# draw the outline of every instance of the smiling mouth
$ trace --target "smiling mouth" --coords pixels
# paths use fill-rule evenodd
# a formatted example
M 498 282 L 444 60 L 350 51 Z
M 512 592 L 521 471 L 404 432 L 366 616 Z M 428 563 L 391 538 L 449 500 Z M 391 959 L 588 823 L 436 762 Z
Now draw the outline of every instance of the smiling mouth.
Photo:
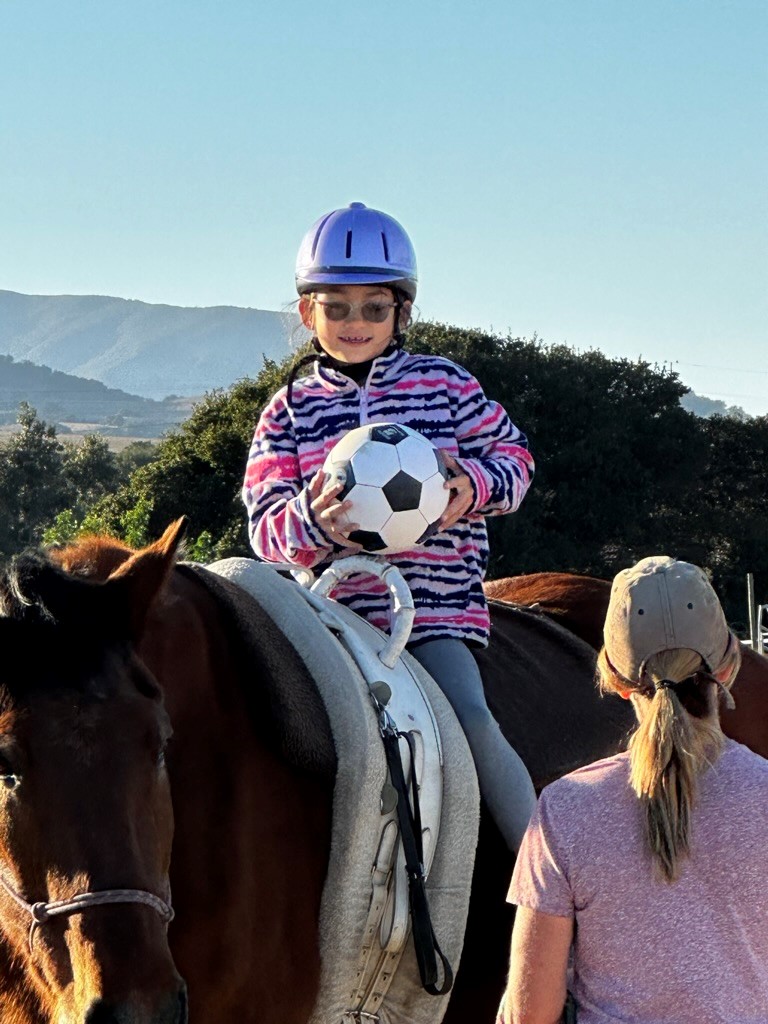
M 340 337 L 339 340 L 344 343 L 351 344 L 363 344 L 368 342 L 372 340 L 372 337 Z

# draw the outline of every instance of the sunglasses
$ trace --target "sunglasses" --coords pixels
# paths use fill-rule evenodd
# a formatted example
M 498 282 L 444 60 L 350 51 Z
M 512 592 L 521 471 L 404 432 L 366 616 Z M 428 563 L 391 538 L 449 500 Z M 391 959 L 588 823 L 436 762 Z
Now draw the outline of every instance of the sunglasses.
M 353 320 L 360 314 L 365 322 L 376 323 L 382 323 L 386 321 L 390 312 L 397 304 L 371 300 L 354 304 L 344 301 L 335 300 L 331 301 L 326 301 L 314 298 L 315 303 L 322 306 L 327 320 L 336 322 Z

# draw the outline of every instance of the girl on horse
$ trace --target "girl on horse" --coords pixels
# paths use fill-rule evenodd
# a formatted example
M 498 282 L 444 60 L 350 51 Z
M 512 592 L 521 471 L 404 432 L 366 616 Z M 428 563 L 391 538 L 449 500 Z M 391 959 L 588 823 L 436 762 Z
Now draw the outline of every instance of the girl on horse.
M 412 244 L 400 224 L 388 215 L 357 202 L 322 216 L 306 233 L 298 253 L 295 275 L 301 320 L 312 333 L 313 353 L 295 367 L 287 384 L 269 401 L 257 424 L 247 464 L 243 490 L 252 547 L 259 558 L 323 570 L 332 560 L 361 550 L 349 537 L 358 525 L 347 521 L 348 502 L 338 500 L 342 484 L 326 481 L 321 467 L 329 451 L 348 431 L 364 423 L 394 421 L 420 431 L 436 444 L 450 473 L 450 498 L 438 532 L 413 549 L 388 558 L 402 573 L 413 594 L 416 612 L 409 650 L 439 684 L 463 726 L 476 763 L 481 794 L 509 846 L 517 850 L 536 800 L 527 769 L 503 737 L 487 706 L 479 672 L 470 647 L 488 645 L 489 616 L 482 584 L 489 554 L 485 517 L 516 511 L 534 474 L 526 436 L 512 423 L 502 407 L 486 397 L 477 381 L 463 367 L 438 356 L 409 354 L 403 346 L 417 289 L 417 268 Z M 382 630 L 389 627 L 387 588 L 374 576 L 358 574 L 339 584 L 335 596 Z M 307 361 L 313 364 L 305 377 L 296 373 Z
M 764 895 L 768 864 L 768 762 L 722 733 L 719 718 L 720 698 L 733 705 L 729 690 L 741 663 L 741 648 L 703 571 L 691 564 L 655 555 L 616 575 L 612 588 L 597 671 L 602 689 L 632 700 L 638 723 L 626 752 L 582 768 L 544 788 L 515 865 L 509 897 L 516 905 L 509 982 L 499 1019 L 502 1024 L 552 1024 L 561 1019 L 568 980 L 580 1024 L 674 1021 L 678 1024 L 755 1024 L 766 1019 L 768 1003 L 768 924 Z

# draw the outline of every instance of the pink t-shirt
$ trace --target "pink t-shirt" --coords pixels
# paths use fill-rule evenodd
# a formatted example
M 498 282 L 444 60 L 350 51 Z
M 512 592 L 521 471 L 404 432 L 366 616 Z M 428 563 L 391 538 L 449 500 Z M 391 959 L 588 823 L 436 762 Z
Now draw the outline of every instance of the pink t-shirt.
M 768 761 L 729 739 L 720 759 L 702 775 L 691 825 L 691 855 L 682 861 L 679 880 L 671 884 L 655 878 L 643 828 L 641 805 L 629 785 L 629 760 L 626 752 L 582 768 L 544 788 L 515 865 L 508 901 L 555 916 L 576 917 L 571 988 L 578 1004 L 578 1024 L 766 1024 L 768 1020 Z

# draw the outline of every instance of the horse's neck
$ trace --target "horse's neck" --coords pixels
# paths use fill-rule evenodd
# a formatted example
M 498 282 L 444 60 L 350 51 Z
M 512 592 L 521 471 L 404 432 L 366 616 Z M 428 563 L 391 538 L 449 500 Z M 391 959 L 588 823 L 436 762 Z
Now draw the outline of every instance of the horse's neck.
M 227 962 L 234 991 L 253 991 L 256 1004 L 265 1001 L 263 1024 L 289 1024 L 308 1019 L 319 981 L 317 922 L 330 844 L 331 782 L 299 770 L 280 757 L 263 722 L 255 715 L 253 694 L 263 685 L 258 664 L 245 665 L 223 624 L 221 607 L 199 581 L 176 572 L 151 618 L 141 653 L 163 688 L 174 731 L 168 761 L 176 827 L 171 868 L 171 885 L 177 907 L 210 906 L 212 915 L 198 922 L 194 914 L 174 932 L 173 953 L 181 974 L 190 980 L 190 991 L 199 1020 L 236 1019 L 235 1010 L 219 1003 L 220 987 L 216 964 Z M 271 934 L 294 935 L 289 951 L 271 940 Z M 270 929 L 254 928 L 254 920 L 270 921 Z M 274 978 L 286 980 L 274 993 Z M 288 893 L 301 893 L 301 899 L 286 899 Z

